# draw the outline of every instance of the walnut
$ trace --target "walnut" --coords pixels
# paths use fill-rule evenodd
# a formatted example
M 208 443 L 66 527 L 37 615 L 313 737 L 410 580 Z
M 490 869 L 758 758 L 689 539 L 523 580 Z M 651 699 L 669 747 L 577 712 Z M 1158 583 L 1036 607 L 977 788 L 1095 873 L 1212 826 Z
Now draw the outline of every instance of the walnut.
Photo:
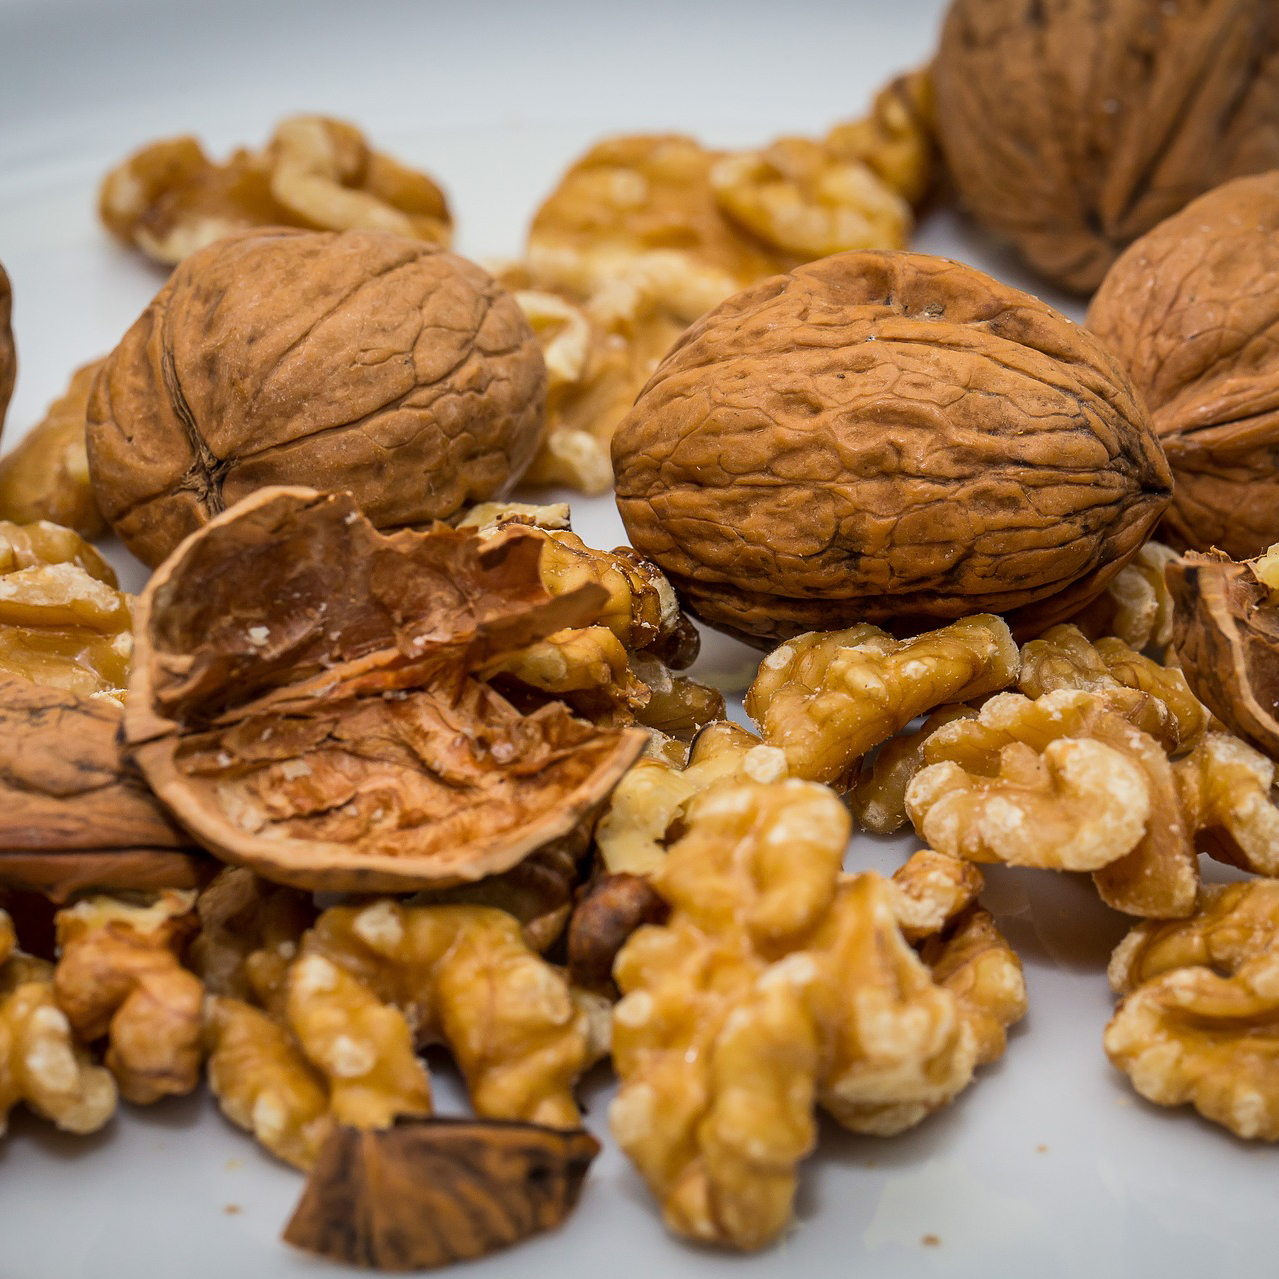
M 1177 556 L 1172 549 L 1158 542 L 1150 541 L 1145 544 L 1132 559 L 1110 582 L 1102 593 L 1069 620 L 1093 640 L 1113 635 L 1137 651 L 1153 648 L 1166 651 L 1172 641 L 1173 604 L 1165 579 L 1165 566 Z
M 966 206 L 985 224 L 1012 240 L 1029 263 L 1050 279 L 1079 293 L 1094 290 L 1119 251 L 1197 195 L 1235 176 L 1279 166 L 1279 133 L 1272 125 L 1279 107 L 1279 21 L 1270 0 L 1241 0 L 1223 11 L 1208 3 L 1168 4 L 1158 0 L 1119 0 L 1101 6 L 1074 0 L 1043 7 L 1016 0 L 954 0 L 946 18 L 934 67 L 939 135 L 950 173 Z
M 310 889 L 402 891 L 468 882 L 509 869 L 531 852 L 568 834 L 599 804 L 645 744 L 639 730 L 598 730 L 551 701 L 524 715 L 475 675 L 487 662 L 567 626 L 591 623 L 606 602 L 606 591 L 589 583 L 551 599 L 538 576 L 543 539 L 518 527 L 486 540 L 464 530 L 380 535 L 347 497 L 323 497 L 308 490 L 276 489 L 258 493 L 212 522 L 153 577 L 137 605 L 138 654 L 124 720 L 126 745 L 155 792 L 205 846 L 276 881 Z
M 217 865 L 191 848 L 190 841 L 136 776 L 126 768 L 117 740 L 122 718 L 119 706 L 108 698 L 91 699 L 0 673 L 0 803 L 0 883 L 41 891 L 59 902 L 77 892 L 194 887 L 212 874 Z
M 862 624 L 848 630 L 804 635 L 779 646 L 765 658 L 744 702 L 747 712 L 760 728 L 765 742 L 784 751 L 791 775 L 831 783 L 843 777 L 862 755 L 894 735 L 917 716 L 947 702 L 966 700 L 1003 689 L 1017 678 L 1018 651 L 1005 623 L 992 615 L 976 615 L 901 642 L 875 627 Z
M 1279 583 L 1271 553 L 1237 564 L 1218 551 L 1206 554 L 1189 553 L 1169 564 L 1167 578 L 1174 602 L 1174 644 L 1189 687 L 1230 730 L 1254 743 L 1273 758 L 1279 756 Z
M 699 320 L 662 362 L 613 439 L 618 506 L 634 548 L 664 570 L 690 612 L 762 646 L 813 628 L 890 621 L 901 630 L 987 610 L 1033 633 L 1072 614 L 1100 592 L 1144 541 L 1167 503 L 1171 477 L 1146 415 L 1117 362 L 1091 337 L 1042 303 L 961 264 L 910 253 L 864 252 L 835 255 L 744 291 Z
M 396 1271 L 432 1268 L 482 1256 L 559 1225 L 576 1204 L 584 1178 L 600 1144 L 584 1130 L 564 1132 L 523 1124 L 434 1119 L 400 1124 L 384 1132 L 368 1132 L 341 1126 L 329 1135 L 283 1238 L 293 1246 L 340 1263 Z
M 976 711 L 964 705 L 942 706 L 928 716 L 916 733 L 892 738 L 871 755 L 864 756 L 856 782 L 848 797 L 851 810 L 858 823 L 876 834 L 892 834 L 906 824 L 905 795 L 910 782 L 923 766 L 923 749 L 929 735 L 939 727 L 956 719 L 975 717 Z
M 1124 995 L 1105 1032 L 1104 1045 L 1111 1062 L 1128 1075 L 1139 1094 L 1162 1106 L 1192 1104 L 1201 1114 L 1245 1139 L 1279 1141 L 1279 943 L 1276 939 L 1276 880 L 1209 888 L 1199 915 L 1175 925 L 1142 926 L 1121 943 L 1111 963 L 1111 981 Z
M 470 501 L 503 496 L 533 457 L 541 429 L 545 371 L 534 337 L 515 303 L 480 268 L 426 244 L 378 231 L 319 232 L 273 229 L 231 235 L 184 260 L 106 361 L 88 403 L 88 454 L 96 499 L 113 529 L 139 558 L 155 566 L 188 535 L 246 494 L 280 481 L 349 492 L 379 528 L 448 517 Z
M 87 404 L 93 381 L 104 360 L 97 360 L 80 368 L 73 374 L 67 391 L 50 405 L 44 419 L 31 428 L 15 448 L 0 460 L 0 518 L 22 525 L 46 520 L 69 528 L 88 540 L 102 536 L 107 527 L 94 498 L 88 467 L 85 435 Z
M 890 881 L 897 895 L 895 916 L 904 937 L 913 944 L 943 933 L 959 915 L 975 904 L 984 882 L 980 871 L 971 863 L 949 854 L 923 849 L 914 853 L 892 875 Z
M 1174 765 L 1174 774 L 1187 825 L 1194 833 L 1197 847 L 1218 860 L 1258 874 L 1279 876 L 1279 811 L 1272 799 L 1276 764 L 1243 742 L 1227 734 L 1206 733 L 1189 756 Z
M 62 1130 L 80 1135 L 96 1131 L 109 1121 L 116 1109 L 117 1091 L 110 1072 L 94 1064 L 86 1050 L 77 1043 L 66 1016 L 57 1005 L 54 994 L 52 964 L 16 952 L 0 965 L 0 1137 L 4 1134 L 10 1110 L 21 1102 Z
M 370 148 L 361 133 L 350 124 L 327 117 L 300 115 L 283 119 L 262 151 L 237 150 L 224 165 L 209 160 L 195 137 L 184 136 L 149 144 L 106 175 L 99 196 L 99 215 L 110 232 L 124 244 L 138 248 L 158 263 L 171 265 L 220 238 L 243 229 L 266 226 L 290 226 L 326 230 L 377 230 L 448 246 L 452 222 L 444 195 L 433 180 Z
M 169 891 L 144 906 L 107 896 L 86 898 L 56 915 L 57 940 L 60 954 L 54 976 L 54 995 L 80 1041 L 87 1044 L 105 1037 L 108 1041 L 105 1061 L 126 1100 L 146 1105 L 168 1095 L 186 1095 L 198 1085 L 202 1061 L 202 982 L 179 963 L 180 954 L 195 929 L 194 892 Z
M 1279 262 L 1273 246 L 1279 233 L 1279 171 L 1235 179 L 1203 195 L 1132 244 L 1112 267 L 1089 309 L 1087 324 L 1123 362 L 1148 407 L 1176 478 L 1172 504 L 1163 519 L 1168 540 L 1178 547 L 1204 551 L 1217 547 L 1237 560 L 1256 555 L 1279 538 L 1279 486 L 1274 477 L 1279 448 L 1279 313 L 1272 284 Z M 1272 42 L 1272 101 L 1279 109 L 1279 19 L 1269 12 Z M 1278 144 L 1273 156 L 1266 168 L 1279 164 Z
M 1061 688 L 1033 701 L 1018 694 L 999 694 L 986 702 L 976 720 L 958 720 L 936 730 L 923 746 L 926 766 L 912 781 L 906 795 L 906 808 L 920 836 L 936 849 L 971 859 L 1059 869 L 1092 870 L 1101 898 L 1117 910 L 1150 917 L 1175 918 L 1192 913 L 1198 886 L 1197 862 L 1179 802 L 1171 765 L 1159 745 L 1086 692 Z
M 16 352 L 11 327 L 12 290 L 8 275 L 0 263 L 0 428 L 2 428 L 16 378 Z
M 668 924 L 639 928 L 619 954 L 614 973 L 624 995 L 614 1010 L 613 1053 L 621 1087 L 609 1113 L 612 1132 L 658 1196 L 669 1228 L 691 1237 L 743 1249 L 759 1248 L 781 1233 L 789 1220 L 798 1164 L 816 1142 L 815 1107 L 818 1101 L 854 1131 L 888 1135 L 917 1123 L 970 1082 L 977 1055 L 977 1035 L 956 994 L 936 984 L 897 926 L 900 893 L 874 873 L 841 878 L 840 867 L 849 830 L 848 815 L 831 791 L 813 783 L 793 781 L 722 786 L 696 799 L 687 815 L 687 832 L 653 873 L 653 884 L 672 907 Z
M 617 955 L 629 937 L 642 925 L 665 922 L 669 912 L 665 902 L 644 876 L 624 872 L 616 873 L 603 872 L 588 884 L 570 919 L 567 942 L 567 968 L 570 980 L 576 987 L 613 993 L 612 971 Z
M 1077 627 L 1063 623 L 1023 647 L 1018 688 L 1032 698 L 1064 687 L 1091 692 L 1108 708 L 1160 742 L 1170 753 L 1187 750 L 1207 727 L 1208 712 L 1191 692 L 1181 671 L 1164 667 L 1140 654 L 1115 637 L 1106 637 L 1091 644 Z

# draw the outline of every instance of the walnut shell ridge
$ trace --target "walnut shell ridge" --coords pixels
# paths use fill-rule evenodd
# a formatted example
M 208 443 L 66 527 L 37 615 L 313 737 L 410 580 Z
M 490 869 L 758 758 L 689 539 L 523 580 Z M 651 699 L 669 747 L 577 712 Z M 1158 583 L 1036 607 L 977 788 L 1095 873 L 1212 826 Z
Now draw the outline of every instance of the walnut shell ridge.
M 1072 614 L 1096 595 L 1144 541 L 1167 505 L 1172 476 L 1147 416 L 1118 363 L 1093 337 L 1043 303 L 962 264 L 915 253 L 866 251 L 837 255 L 763 282 L 731 298 L 694 325 L 661 363 L 614 438 L 618 506 L 635 549 L 664 568 L 685 604 L 712 625 L 758 643 L 862 621 L 904 628 L 982 611 L 1006 614 L 1023 632 L 1041 629 Z
M 1172 503 L 1164 519 L 1165 537 L 1178 547 L 1205 551 L 1216 546 L 1236 560 L 1257 555 L 1279 539 L 1279 170 L 1234 180 L 1199 198 L 1130 246 L 1109 271 L 1088 312 L 1087 326 L 1118 356 L 1144 399 L 1176 478 Z
M 1279 8 L 1268 0 L 954 0 L 945 21 L 934 68 L 940 141 L 960 198 L 980 221 L 1013 241 L 1027 262 L 1047 277 L 1078 293 L 1094 290 L 1121 249 L 1206 190 L 1232 178 L 1279 166 Z
M 185 259 L 109 358 L 90 396 L 87 449 L 95 493 L 104 514 L 128 548 L 151 566 L 160 562 L 188 535 L 253 490 L 280 483 L 351 493 L 376 526 L 392 527 L 446 518 L 469 502 L 505 496 L 531 460 L 541 431 L 546 372 L 534 335 L 515 302 L 479 267 L 426 244 L 381 231 L 317 232 L 274 228 L 230 235 Z

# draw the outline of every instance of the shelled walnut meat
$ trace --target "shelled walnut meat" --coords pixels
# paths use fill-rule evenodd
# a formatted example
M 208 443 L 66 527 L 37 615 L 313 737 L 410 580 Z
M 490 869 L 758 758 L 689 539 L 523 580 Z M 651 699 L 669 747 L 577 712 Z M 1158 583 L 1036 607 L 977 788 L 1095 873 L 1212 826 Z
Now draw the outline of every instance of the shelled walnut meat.
M 1207 193 L 1136 241 L 1114 264 L 1089 308 L 1087 325 L 1120 359 L 1146 403 L 1175 475 L 1174 497 L 1163 522 L 1169 542 L 1194 550 L 1219 549 L 1237 559 L 1256 555 L 1279 538 L 1279 306 L 1279 170 L 1237 179 Z
M 635 549 L 664 568 L 687 607 L 711 624 L 758 643 L 863 621 L 903 627 L 985 611 L 1004 613 L 1014 625 L 1034 632 L 1071 614 L 1093 598 L 1138 550 L 1167 505 L 1172 479 L 1144 409 L 1115 360 L 1095 339 L 1039 301 L 962 264 L 912 253 L 866 252 L 837 255 L 756 285 L 700 319 L 663 361 L 613 440 L 618 505 Z
M 0 429 L 3 428 L 6 413 L 13 390 L 16 376 L 16 353 L 11 326 L 12 293 L 9 278 L 2 265 L 0 265 Z
M 504 870 L 572 831 L 603 799 L 645 744 L 641 731 L 596 729 L 550 698 L 523 714 L 480 678 L 503 655 L 566 627 L 592 623 L 608 599 L 593 583 L 551 598 L 539 579 L 542 538 L 517 528 L 492 539 L 439 527 L 427 533 L 379 534 L 347 496 L 325 496 L 305 489 L 268 489 L 244 500 L 185 543 L 153 577 L 137 606 L 137 655 L 125 711 L 125 745 L 154 790 L 201 842 L 227 860 L 248 865 L 269 878 L 311 889 L 403 891 L 472 881 Z
M 1196 196 L 1232 178 L 1279 166 L 1279 14 L 1271 0 L 1110 0 L 1100 4 L 1087 0 L 954 0 L 946 18 L 934 67 L 939 132 L 947 166 L 963 201 L 979 220 L 1010 239 L 1033 267 L 1064 287 L 1086 293 L 1095 288 L 1120 250 Z
M 276 483 L 303 483 L 325 491 L 349 491 L 379 528 L 449 517 L 468 502 L 506 495 L 533 456 L 541 428 L 546 372 L 533 335 L 516 304 L 478 267 L 429 245 L 381 231 L 318 232 L 272 229 L 229 236 L 185 259 L 108 359 L 88 406 L 88 455 L 96 499 L 113 529 L 139 558 L 156 565 L 185 537 L 249 492 Z
M 99 194 L 99 216 L 113 236 L 166 266 L 222 237 L 250 227 L 287 226 L 326 230 L 381 230 L 447 247 L 451 237 L 451 220 L 444 193 L 432 179 L 371 148 L 359 130 L 348 123 L 324 116 L 300 115 L 282 120 L 262 150 L 237 149 L 223 165 L 210 160 L 196 138 L 188 135 L 153 143 L 139 150 L 106 176 Z

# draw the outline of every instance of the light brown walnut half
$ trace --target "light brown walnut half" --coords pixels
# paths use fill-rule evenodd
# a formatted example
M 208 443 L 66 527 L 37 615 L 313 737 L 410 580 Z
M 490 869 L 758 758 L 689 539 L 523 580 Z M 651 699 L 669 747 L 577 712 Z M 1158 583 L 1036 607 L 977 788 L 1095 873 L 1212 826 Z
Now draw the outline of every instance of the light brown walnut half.
M 347 497 L 325 497 L 308 490 L 278 489 L 260 492 L 209 524 L 154 575 L 137 608 L 137 659 L 125 712 L 126 745 L 154 790 L 198 839 L 225 859 L 300 888 L 400 892 L 470 882 L 508 869 L 536 850 L 571 833 L 598 806 L 646 743 L 641 731 L 596 729 L 550 699 L 524 714 L 476 676 L 494 660 L 560 629 L 592 623 L 607 599 L 592 583 L 550 598 L 538 574 L 544 539 L 518 527 L 487 541 L 468 531 L 378 533 Z
M 379 528 L 444 520 L 471 502 L 506 496 L 532 458 L 542 430 L 545 370 L 534 336 L 516 303 L 479 267 L 427 244 L 382 231 L 307 232 L 279 227 L 231 235 L 186 258 L 112 352 L 94 385 L 87 412 L 87 449 L 96 500 L 115 532 L 138 557 L 154 567 L 191 533 L 246 495 L 272 484 L 305 484 L 324 491 L 348 491 Z
M 897 895 L 895 914 L 904 937 L 913 945 L 946 931 L 958 916 L 975 904 L 984 883 L 982 874 L 974 864 L 951 854 L 922 849 L 915 852 L 891 875 L 890 882 Z
M 1276 768 L 1273 761 L 1230 734 L 1206 733 L 1191 754 L 1174 765 L 1174 775 L 1188 828 L 1194 833 L 1196 846 L 1217 860 L 1257 874 L 1279 876 L 1279 811 L 1273 795 Z
M 1154 740 L 1105 707 L 1093 694 L 1065 688 L 1032 700 L 1014 693 L 991 697 L 975 720 L 959 720 L 934 731 L 923 748 L 926 765 L 907 790 L 906 807 L 919 835 L 934 848 L 972 859 L 1057 869 L 1091 870 L 1102 899 L 1118 910 L 1149 917 L 1177 918 L 1193 912 L 1198 886 L 1198 866 L 1167 756 Z
M 147 1105 L 169 1095 L 185 1095 L 196 1088 L 201 1074 L 203 982 L 179 962 L 183 949 L 197 927 L 193 891 L 168 891 L 143 905 L 107 896 L 88 897 L 59 912 L 55 918 L 59 956 L 54 975 L 54 995 L 82 1044 L 107 1039 L 105 1062 L 126 1101 Z
M 983 611 L 1004 614 L 1017 631 L 1033 634 L 1075 613 L 1097 595 L 1143 544 L 1168 503 L 1172 476 L 1143 406 L 1117 361 L 1096 339 L 1041 302 L 963 264 L 918 253 L 863 250 L 831 256 L 755 284 L 699 318 L 664 358 L 612 439 L 617 501 L 632 546 L 664 569 L 687 609 L 708 623 L 762 646 L 811 630 L 882 622 L 901 634 Z
M 0 965 L 0 1136 L 4 1135 L 11 1108 L 21 1103 L 64 1131 L 80 1135 L 97 1131 L 110 1120 L 117 1106 L 117 1088 L 109 1071 L 94 1063 L 87 1050 L 77 1042 L 68 1019 L 57 1004 L 54 993 L 52 964 L 15 952 Z
M 847 630 L 798 636 L 767 654 L 745 699 L 746 711 L 759 726 L 765 742 L 784 751 L 792 775 L 828 783 L 843 778 L 862 755 L 898 732 L 915 717 L 945 703 L 962 701 L 1004 689 L 1017 678 L 1019 655 L 1004 620 L 990 615 L 975 615 L 907 640 L 897 640 L 871 625 L 859 625 Z
M 451 220 L 444 194 L 432 179 L 371 148 L 358 129 L 346 122 L 323 116 L 299 115 L 283 119 L 264 148 L 257 151 L 238 149 L 222 165 L 209 159 L 194 136 L 184 136 L 153 143 L 136 152 L 106 176 L 99 193 L 99 215 L 112 235 L 163 265 L 172 265 L 217 239 L 245 228 L 287 226 L 330 230 L 377 229 L 447 247 L 451 237 Z
M 87 404 L 94 378 L 105 361 L 99 359 L 76 370 L 65 393 L 50 405 L 45 415 L 0 462 L 0 519 L 26 525 L 42 520 L 70 528 L 89 541 L 101 536 L 108 528 L 93 495 L 86 450 L 86 426 Z
M 1162 653 L 1171 646 L 1173 635 L 1173 602 L 1165 577 L 1165 568 L 1177 555 L 1170 547 L 1152 540 L 1146 543 L 1109 583 L 1104 591 L 1070 620 L 1092 640 L 1113 635 L 1139 652 L 1152 648 Z
M 1175 475 L 1173 502 L 1163 520 L 1167 540 L 1177 547 L 1203 551 L 1218 548 L 1237 560 L 1257 555 L 1279 538 L 1279 485 L 1274 477 L 1279 456 L 1279 311 L 1274 286 L 1279 276 L 1279 149 L 1278 145 L 1263 172 L 1217 185 L 1133 243 L 1111 268 L 1089 309 L 1087 324 L 1124 364 L 1147 405 Z M 1241 4 L 1270 26 L 1272 115 L 1279 102 L 1279 21 L 1269 5 Z
M 1050 4 L 1020 0 L 954 0 L 947 12 L 934 65 L 939 133 L 947 166 L 962 200 L 979 220 L 1014 244 L 1036 271 L 1081 294 L 1094 290 L 1123 248 L 1198 195 L 1236 176 L 1279 166 L 1279 16 L 1270 0 L 1177 0 L 1057 0 Z
M 16 352 L 11 325 L 12 291 L 8 275 L 0 263 L 0 429 L 3 428 L 6 413 L 15 383 L 17 363 Z

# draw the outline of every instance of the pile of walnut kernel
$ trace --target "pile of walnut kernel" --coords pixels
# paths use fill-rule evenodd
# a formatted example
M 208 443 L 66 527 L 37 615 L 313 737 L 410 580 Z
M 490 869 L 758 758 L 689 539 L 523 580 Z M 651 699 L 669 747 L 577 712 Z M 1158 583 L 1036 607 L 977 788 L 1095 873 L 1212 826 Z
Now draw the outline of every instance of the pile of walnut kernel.
M 486 272 L 447 254 L 452 218 L 442 189 L 327 116 L 283 120 L 265 146 L 216 163 L 188 136 L 146 146 L 106 177 L 99 212 L 114 238 L 177 271 L 114 353 L 86 367 L 0 466 L 0 1128 L 19 1104 L 71 1134 L 207 1083 L 227 1119 L 309 1179 L 286 1239 L 334 1260 L 404 1270 L 474 1257 L 558 1224 L 573 1207 L 598 1143 L 582 1126 L 578 1082 L 607 1058 L 619 1082 L 607 1124 L 678 1236 L 747 1251 L 783 1236 L 822 1112 L 851 1132 L 887 1138 L 928 1120 L 1002 1056 L 1028 1004 L 1021 962 L 982 902 L 984 864 L 1088 873 L 1102 902 L 1133 921 L 1107 972 L 1119 1004 L 1101 1036 L 1107 1057 L 1153 1103 L 1190 1106 L 1242 1138 L 1279 1141 L 1279 547 L 1274 505 L 1274 308 L 1242 290 L 1240 262 L 1277 253 L 1272 174 L 1235 178 L 1178 215 L 1160 181 L 1190 192 L 1236 174 L 1159 174 L 1134 227 L 1056 225 L 1038 188 L 1014 238 L 1048 275 L 1082 288 L 1114 261 L 1083 333 L 1043 304 L 961 265 L 898 252 L 942 185 L 933 84 L 941 85 L 949 176 L 978 216 L 1000 223 L 972 197 L 975 133 L 961 76 L 979 60 L 966 26 L 1012 6 L 961 0 L 935 66 L 894 79 L 863 118 L 747 152 L 716 151 L 680 135 L 607 138 L 575 163 L 533 217 L 524 257 Z M 729 719 L 723 694 L 687 673 L 699 650 L 693 615 L 765 649 L 744 700 L 754 731 Z M 269 270 L 310 280 L 289 321 L 244 338 L 277 343 L 282 372 L 233 365 L 250 314 L 235 282 Z M 572 530 L 567 505 L 517 501 L 548 485 L 599 495 L 614 484 L 634 547 L 593 548 Z M 918 848 L 890 875 L 842 868 L 851 833 L 913 830 Z M 399 359 L 350 374 L 351 403 L 325 397 L 350 334 L 374 328 Z M 465 1084 L 474 1120 L 439 1119 L 423 1050 L 446 1049 Z M 134 600 L 90 543 L 110 528 L 157 571 Z M 1238 346 L 1177 352 L 1204 324 L 1195 308 L 1237 316 Z M 806 437 L 840 416 L 873 426 L 833 463 Z M 0 270 L 0 415 L 14 380 L 8 280 Z M 1196 303 L 1167 302 L 1195 274 Z M 984 394 L 971 418 L 953 387 Z M 825 519 L 821 549 L 801 543 Z

